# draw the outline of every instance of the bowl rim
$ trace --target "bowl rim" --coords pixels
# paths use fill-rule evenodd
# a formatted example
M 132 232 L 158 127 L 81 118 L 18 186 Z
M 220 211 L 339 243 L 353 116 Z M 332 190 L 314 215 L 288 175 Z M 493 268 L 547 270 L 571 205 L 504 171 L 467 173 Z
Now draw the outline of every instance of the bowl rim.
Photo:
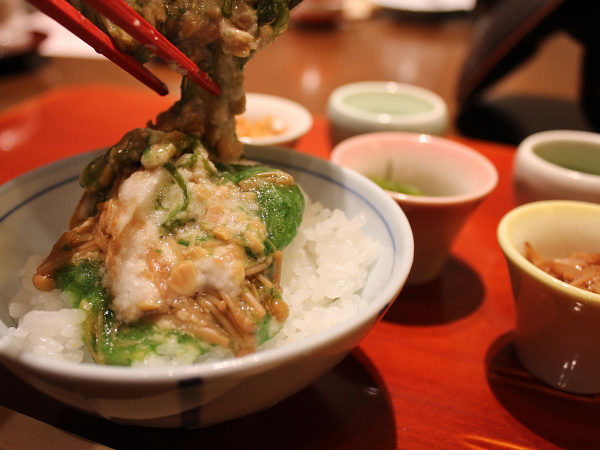
M 261 146 L 274 146 L 295 141 L 306 134 L 312 128 L 314 120 L 312 115 L 308 109 L 301 104 L 287 98 L 274 95 L 252 92 L 246 93 L 246 110 L 238 116 L 244 116 L 248 111 L 248 105 L 254 101 L 258 105 L 268 104 L 270 107 L 266 115 L 276 115 L 279 110 L 285 110 L 292 111 L 298 118 L 291 124 L 286 123 L 287 130 L 282 133 L 274 135 L 254 138 L 246 137 L 239 138 L 240 142 L 246 145 Z
M 354 184 L 353 193 L 364 199 L 361 192 L 368 192 L 376 196 L 377 200 L 382 203 L 382 208 L 373 208 L 388 228 L 393 241 L 395 236 L 398 240 L 392 249 L 396 257 L 396 265 L 392 267 L 389 278 L 364 311 L 327 330 L 286 346 L 237 358 L 231 358 L 215 362 L 184 366 L 153 368 L 137 368 L 97 365 L 92 363 L 76 364 L 36 355 L 30 352 L 23 352 L 7 344 L 0 338 L 0 359 L 8 358 L 13 362 L 32 370 L 50 375 L 97 382 L 108 382 L 118 384 L 126 384 L 134 381 L 139 384 L 170 383 L 191 378 L 199 378 L 210 380 L 224 376 L 239 377 L 246 373 L 259 373 L 310 353 L 339 341 L 361 328 L 366 323 L 379 320 L 395 300 L 405 283 L 412 265 L 414 252 L 414 242 L 411 228 L 405 215 L 388 196 L 381 195 L 381 189 L 373 189 L 373 183 L 365 177 L 346 168 L 337 166 L 326 160 L 284 148 L 262 147 L 249 147 L 245 148 L 250 157 L 254 154 L 268 151 L 281 161 L 272 161 L 280 165 L 295 159 L 301 167 L 308 167 L 310 163 L 323 164 L 339 171 L 345 182 Z M 89 153 L 82 153 L 39 167 L 0 186 L 0 193 L 11 189 L 20 183 L 39 178 L 67 167 L 78 159 L 89 161 L 93 155 Z M 391 217 L 398 227 L 390 227 L 382 215 L 381 210 Z M 3 217 L 7 216 L 16 209 L 12 208 Z M 396 255 L 396 249 L 403 250 Z
M 578 183 L 582 182 L 593 185 L 584 190 L 596 188 L 600 189 L 600 176 L 566 168 L 548 161 L 537 154 L 533 149 L 538 145 L 550 142 L 564 141 L 571 142 L 583 142 L 597 145 L 600 152 L 600 134 L 588 131 L 570 130 L 549 130 L 532 134 L 524 139 L 519 145 L 517 149 L 515 161 L 515 170 L 518 166 L 523 175 L 527 173 L 531 175 L 536 173 L 554 182 L 569 181 Z
M 448 114 L 448 107 L 442 97 L 430 90 L 419 86 L 391 81 L 364 81 L 343 85 L 337 88 L 331 93 L 328 101 L 329 109 L 356 120 L 376 124 L 389 126 L 400 125 L 416 125 L 435 122 L 445 118 Z M 398 115 L 386 114 L 386 121 L 381 121 L 381 113 L 375 113 L 362 110 L 346 104 L 343 100 L 349 95 L 360 93 L 370 93 L 380 92 L 394 94 L 402 94 L 426 101 L 433 106 L 433 110 L 418 113 Z
M 367 133 L 351 137 L 341 142 L 335 146 L 331 154 L 331 161 L 346 167 L 343 161 L 345 154 L 362 145 L 380 140 L 395 140 L 399 142 L 417 143 L 421 145 L 434 145 L 446 148 L 465 158 L 469 158 L 477 163 L 482 170 L 486 172 L 488 178 L 486 183 L 478 189 L 466 194 L 443 196 L 420 196 L 400 193 L 382 189 L 398 203 L 403 204 L 430 206 L 447 206 L 473 202 L 486 197 L 496 188 L 499 178 L 497 169 L 489 159 L 474 149 L 462 143 L 442 137 L 418 133 L 389 131 L 391 132 L 379 132 Z M 397 152 L 401 151 L 400 147 L 395 147 Z
M 397 11 L 406 11 L 414 13 L 421 13 L 425 14 L 432 13 L 444 13 L 459 12 L 472 11 L 473 8 L 466 5 L 457 6 L 456 2 L 420 2 L 420 5 L 416 5 L 415 2 L 410 2 L 394 0 L 371 0 L 375 5 L 384 8 Z
M 505 257 L 513 263 L 520 269 L 544 285 L 574 300 L 580 301 L 600 307 L 600 295 L 571 285 L 552 276 L 536 266 L 525 258 L 517 249 L 509 237 L 509 229 L 516 222 L 526 220 L 527 216 L 535 214 L 536 210 L 552 208 L 568 211 L 579 210 L 598 215 L 600 222 L 600 205 L 588 202 L 569 200 L 545 200 L 524 204 L 513 209 L 504 215 L 497 226 L 497 237 L 499 245 Z

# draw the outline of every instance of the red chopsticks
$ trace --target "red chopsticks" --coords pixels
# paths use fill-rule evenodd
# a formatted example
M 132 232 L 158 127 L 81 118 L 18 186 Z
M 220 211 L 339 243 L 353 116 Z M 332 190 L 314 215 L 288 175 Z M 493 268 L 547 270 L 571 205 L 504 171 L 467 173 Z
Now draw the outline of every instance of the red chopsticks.
M 201 70 L 142 17 L 121 0 L 85 0 L 88 4 L 119 26 L 139 42 L 169 64 L 175 64 L 189 78 L 212 95 L 220 95 L 220 88 L 206 73 Z M 108 36 L 101 31 L 78 11 L 64 0 L 27 0 L 47 15 L 51 17 L 102 54 L 146 85 L 161 95 L 165 95 L 169 92 L 166 85 L 135 59 L 116 48 Z
M 144 45 L 159 57 L 169 64 L 173 63 L 184 70 L 184 75 L 213 95 L 220 95 L 219 87 L 206 73 L 202 71 L 178 49 L 153 27 L 140 15 L 121 0 L 85 0 L 88 4 L 128 33 L 140 43 Z

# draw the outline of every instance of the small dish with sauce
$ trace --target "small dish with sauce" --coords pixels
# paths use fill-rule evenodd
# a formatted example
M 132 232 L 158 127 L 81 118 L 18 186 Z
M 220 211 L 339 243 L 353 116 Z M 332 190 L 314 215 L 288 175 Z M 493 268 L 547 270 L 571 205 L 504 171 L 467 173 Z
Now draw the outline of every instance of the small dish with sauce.
M 448 259 L 451 245 L 470 215 L 480 203 L 497 185 L 498 175 L 494 165 L 480 153 L 462 144 L 444 138 L 412 133 L 389 132 L 385 133 L 370 133 L 348 139 L 336 146 L 331 155 L 332 162 L 352 169 L 378 182 L 403 210 L 412 228 L 415 244 L 414 262 L 406 284 L 421 284 L 431 281 L 441 274 Z M 394 192 L 392 188 L 400 188 L 401 192 Z
M 594 292 L 595 285 L 600 281 L 591 271 L 600 269 L 593 261 L 586 267 L 579 267 L 583 251 L 588 260 L 594 255 L 600 255 L 600 205 L 584 202 L 554 200 L 529 203 L 516 208 L 504 216 L 498 227 L 498 241 L 507 261 L 516 308 L 516 322 L 515 345 L 518 356 L 525 368 L 539 380 L 557 389 L 580 394 L 600 394 L 600 294 Z M 569 281 L 564 281 L 547 272 Z M 534 251 L 533 257 L 528 247 Z
M 370 132 L 400 131 L 439 135 L 445 134 L 448 126 L 448 112 L 447 105 L 441 97 L 433 92 L 421 87 L 393 82 L 371 81 L 344 85 L 333 91 L 328 100 L 327 113 L 330 123 L 331 140 L 334 145 L 349 137 Z
M 313 120 L 311 113 L 300 104 L 284 98 L 270 95 L 249 92 L 246 96 L 246 110 L 244 114 L 237 116 L 236 132 L 240 141 L 247 145 L 260 146 L 282 146 L 291 147 L 312 128 Z
M 519 146 L 516 154 L 513 175 L 514 192 L 516 205 L 535 201 L 559 199 L 584 201 L 600 203 L 600 134 L 582 131 L 552 130 L 534 134 L 526 138 Z

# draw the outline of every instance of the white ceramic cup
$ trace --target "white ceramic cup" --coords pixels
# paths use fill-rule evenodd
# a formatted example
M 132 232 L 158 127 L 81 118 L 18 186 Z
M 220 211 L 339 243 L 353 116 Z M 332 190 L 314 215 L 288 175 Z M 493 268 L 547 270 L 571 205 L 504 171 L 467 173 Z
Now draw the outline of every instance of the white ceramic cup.
M 573 393 L 590 394 L 600 393 L 600 295 L 569 285 L 546 273 L 527 260 L 525 256 L 525 242 L 529 243 L 535 251 L 545 258 L 567 257 L 574 252 L 585 251 L 600 254 L 600 205 L 590 203 L 570 201 L 542 201 L 520 206 L 504 216 L 498 227 L 498 239 L 507 261 L 515 301 L 517 321 L 515 345 L 519 358 L 527 370 L 537 378 L 553 387 Z
M 425 192 L 424 196 L 410 195 L 386 191 L 401 207 L 406 215 L 412 228 L 415 244 L 415 258 L 406 284 L 418 284 L 430 281 L 440 275 L 447 261 L 452 243 L 467 219 L 477 206 L 496 186 L 498 178 L 496 169 L 488 159 L 469 147 L 447 139 L 411 133 L 372 133 L 351 138 L 334 147 L 331 157 L 332 162 L 345 166 L 367 176 L 384 176 L 391 162 L 391 178 L 401 183 L 415 185 Z
M 333 91 L 328 100 L 327 113 L 330 123 L 330 134 L 332 143 L 336 144 L 349 137 L 370 132 L 401 131 L 438 135 L 442 135 L 446 132 L 448 125 L 448 114 L 447 105 L 441 97 L 433 92 L 421 87 L 393 82 L 377 81 L 370 81 L 348 84 L 340 87 Z
M 600 203 L 600 134 L 580 131 L 565 131 L 557 130 L 537 133 L 526 138 L 519 146 L 516 153 L 513 174 L 513 178 L 515 202 L 519 204 L 542 200 L 562 199 L 586 201 Z

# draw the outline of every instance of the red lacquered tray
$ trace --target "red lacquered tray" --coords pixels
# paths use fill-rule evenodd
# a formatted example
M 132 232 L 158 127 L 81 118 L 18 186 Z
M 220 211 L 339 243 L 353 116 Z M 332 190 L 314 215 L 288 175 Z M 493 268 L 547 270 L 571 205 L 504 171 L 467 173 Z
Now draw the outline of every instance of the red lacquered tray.
M 354 352 L 330 372 L 299 393 L 264 412 L 210 428 L 197 430 L 156 430 L 122 426 L 79 413 L 35 391 L 0 367 L 0 405 L 27 415 L 87 439 L 115 448 L 177 448 L 181 447 L 282 449 L 299 448 L 347 449 L 396 448 L 591 448 L 600 445 L 600 405 L 598 396 L 573 396 L 550 389 L 528 375 L 515 357 L 513 346 L 514 310 L 507 269 L 496 240 L 496 226 L 503 215 L 513 207 L 510 176 L 514 148 L 485 142 L 455 138 L 489 157 L 500 173 L 499 185 L 472 216 L 453 246 L 452 258 L 440 279 L 426 286 L 405 288 L 389 311 Z M 112 144 L 132 127 L 141 126 L 171 102 L 151 95 L 97 84 L 54 91 L 0 114 L 0 184 L 40 165 L 74 154 Z M 330 151 L 327 121 L 318 117 L 312 131 L 297 144 L 298 150 L 327 159 Z

